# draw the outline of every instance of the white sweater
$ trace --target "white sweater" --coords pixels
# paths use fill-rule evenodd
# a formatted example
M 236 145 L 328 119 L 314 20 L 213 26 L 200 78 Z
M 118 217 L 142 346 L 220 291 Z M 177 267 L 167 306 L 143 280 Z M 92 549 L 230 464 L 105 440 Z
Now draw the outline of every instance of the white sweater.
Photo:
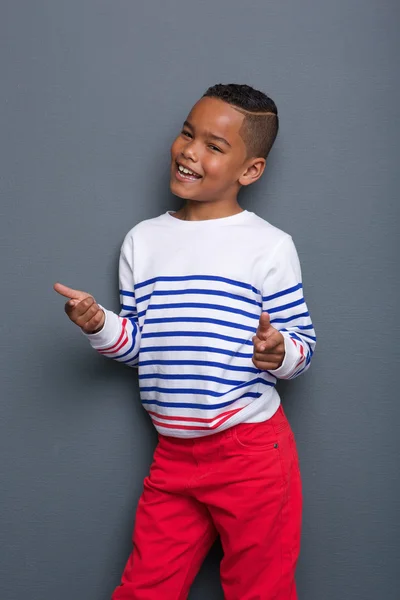
M 278 408 L 280 399 L 275 387 L 277 378 L 292 379 L 309 368 L 316 340 L 313 327 L 303 294 L 298 256 L 291 237 L 252 212 L 245 210 L 232 216 L 209 220 L 185 221 L 172 216 L 171 211 L 139 223 L 128 232 L 121 247 L 119 273 L 121 309 L 119 315 L 103 307 L 106 317 L 102 330 L 94 334 L 83 333 L 99 353 L 138 369 L 141 401 L 161 434 L 178 437 L 195 437 L 212 434 L 242 422 L 259 422 L 270 418 Z M 281 367 L 273 371 L 261 371 L 252 362 L 253 342 L 262 310 L 270 314 L 271 324 L 283 334 L 285 341 L 285 357 Z

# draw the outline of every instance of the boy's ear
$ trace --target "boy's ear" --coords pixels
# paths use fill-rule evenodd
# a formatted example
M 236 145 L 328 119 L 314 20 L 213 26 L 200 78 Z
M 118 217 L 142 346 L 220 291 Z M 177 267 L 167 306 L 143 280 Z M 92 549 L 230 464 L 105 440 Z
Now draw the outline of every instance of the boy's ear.
M 264 171 L 266 163 L 266 159 L 259 157 L 257 158 L 253 158 L 247 166 L 246 169 L 240 177 L 239 179 L 239 183 L 244 186 L 250 185 L 255 182 L 260 178 Z

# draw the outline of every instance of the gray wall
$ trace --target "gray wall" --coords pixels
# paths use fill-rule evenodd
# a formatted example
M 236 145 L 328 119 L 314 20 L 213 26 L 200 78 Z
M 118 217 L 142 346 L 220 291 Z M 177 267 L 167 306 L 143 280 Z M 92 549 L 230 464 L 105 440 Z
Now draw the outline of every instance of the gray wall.
M 398 434 L 398 316 L 399 286 L 394 267 L 398 246 L 398 157 L 400 86 L 398 81 L 400 8 L 396 0 L 279 1 L 181 1 L 71 0 L 1 1 L 1 143 L 1 370 L 0 435 L 1 515 L 0 600 L 108 600 L 128 557 L 135 510 L 157 437 L 139 401 L 136 372 L 97 355 L 63 312 L 63 300 L 51 289 L 55 280 L 92 293 L 101 304 L 118 311 L 117 258 L 123 236 L 135 223 L 181 205 L 168 191 L 169 147 L 189 109 L 208 86 L 218 82 L 247 83 L 268 92 L 278 104 L 282 127 L 263 179 L 240 197 L 242 205 L 294 235 L 302 264 L 305 290 L 319 339 L 312 369 L 302 378 L 281 386 L 285 408 L 297 437 L 304 484 L 304 529 L 298 580 L 300 600 L 391 600 L 400 597 L 398 570 L 400 527 L 399 523 Z M 222 598 L 217 569 L 221 550 L 217 544 L 206 561 L 189 596 L 193 600 Z

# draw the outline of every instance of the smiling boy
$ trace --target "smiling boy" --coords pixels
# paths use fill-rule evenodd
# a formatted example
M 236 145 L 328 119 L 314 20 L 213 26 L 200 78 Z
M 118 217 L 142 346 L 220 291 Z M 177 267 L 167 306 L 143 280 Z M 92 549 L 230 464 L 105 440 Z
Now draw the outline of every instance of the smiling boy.
M 141 400 L 158 432 L 159 440 L 138 506 L 133 537 L 133 549 L 112 600 L 181 600 L 187 597 L 191 585 L 216 536 L 220 535 L 224 554 L 221 564 L 221 582 L 226 600 L 295 600 L 297 596 L 294 575 L 300 549 L 302 494 L 296 443 L 275 386 L 278 379 L 293 379 L 309 367 L 316 339 L 303 294 L 300 265 L 292 237 L 255 214 L 239 207 L 239 189 L 258 180 L 264 172 L 267 157 L 279 130 L 276 104 L 265 94 L 245 85 L 219 84 L 210 88 L 191 110 L 171 148 L 170 190 L 185 201 L 180 209 L 138 223 L 126 235 L 121 248 L 119 267 L 121 309 L 119 315 L 102 307 L 89 294 L 55 283 L 55 290 L 70 299 L 64 309 L 99 353 L 138 369 Z

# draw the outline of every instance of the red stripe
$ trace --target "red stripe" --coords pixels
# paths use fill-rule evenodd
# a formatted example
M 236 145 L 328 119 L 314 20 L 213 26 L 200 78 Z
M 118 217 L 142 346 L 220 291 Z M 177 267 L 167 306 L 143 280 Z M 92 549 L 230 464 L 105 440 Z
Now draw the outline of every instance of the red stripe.
M 305 355 L 304 354 L 304 349 L 302 345 L 300 345 L 300 350 L 301 356 L 295 368 L 297 369 L 306 359 Z
M 231 410 L 221 414 L 216 417 L 212 418 L 200 418 L 194 417 L 174 416 L 170 416 L 162 415 L 153 411 L 148 411 L 149 414 L 154 416 L 159 419 L 163 419 L 173 421 L 187 421 L 203 423 L 209 423 L 222 418 L 228 415 L 228 417 L 236 413 L 242 409 L 240 408 Z
M 295 370 L 305 361 L 305 357 L 303 355 L 303 358 L 302 356 L 296 365 Z
M 301 357 L 296 366 L 296 368 L 305 361 L 304 348 L 302 344 L 300 344 L 300 349 Z
M 299 369 L 299 368 L 306 359 L 306 357 L 304 353 L 304 349 L 303 344 L 300 344 L 300 349 L 301 357 L 296 365 L 293 375 L 296 374 Z
M 217 427 L 218 427 L 228 420 L 228 419 L 232 416 L 234 415 L 229 415 L 225 417 L 224 416 L 224 420 L 223 418 L 222 420 L 218 422 Z M 238 409 L 237 413 L 238 412 L 244 408 L 243 406 L 242 408 Z
M 127 318 L 124 318 L 122 322 L 122 330 L 120 335 L 117 341 L 114 345 L 107 348 L 100 349 L 98 353 L 115 353 L 119 350 L 118 346 L 123 338 L 123 343 L 121 347 L 126 344 L 128 338 L 125 330 L 127 322 Z M 123 337 L 126 335 L 126 338 Z
M 178 425 L 162 423 L 158 422 L 153 419 L 154 424 L 164 428 L 184 430 L 199 431 L 208 431 L 216 429 L 233 415 L 229 415 L 220 420 L 212 426 L 208 427 L 198 427 L 194 426 Z M 242 407 L 240 410 L 246 407 Z
M 128 341 L 128 336 L 125 331 L 125 336 L 122 340 L 120 344 L 112 351 L 111 352 L 107 350 L 107 351 L 102 350 L 101 352 L 104 354 L 115 354 L 125 346 Z

